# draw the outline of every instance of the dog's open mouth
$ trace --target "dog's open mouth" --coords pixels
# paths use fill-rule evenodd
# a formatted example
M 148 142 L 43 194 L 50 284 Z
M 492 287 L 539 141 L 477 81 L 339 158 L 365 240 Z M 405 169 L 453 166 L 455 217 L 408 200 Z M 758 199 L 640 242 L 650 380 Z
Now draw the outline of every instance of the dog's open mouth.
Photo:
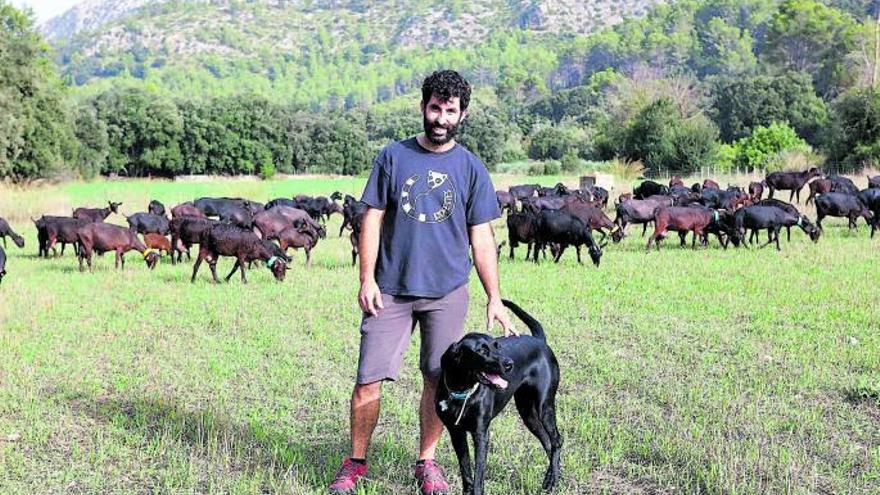
M 484 373 L 480 373 L 480 377 L 486 382 L 497 388 L 502 389 L 506 389 L 509 383 L 499 375 L 495 374 L 488 373 L 482 372 Z

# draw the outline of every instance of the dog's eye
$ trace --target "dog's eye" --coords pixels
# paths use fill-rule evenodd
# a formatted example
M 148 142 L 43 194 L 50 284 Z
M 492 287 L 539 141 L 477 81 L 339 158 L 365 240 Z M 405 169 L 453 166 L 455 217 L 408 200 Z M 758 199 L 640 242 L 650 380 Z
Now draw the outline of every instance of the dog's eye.
M 493 342 L 492 347 L 497 350 L 500 349 L 500 344 L 496 341 L 497 342 Z
M 489 354 L 489 350 L 488 346 L 481 346 L 479 352 L 481 355 L 488 356 Z

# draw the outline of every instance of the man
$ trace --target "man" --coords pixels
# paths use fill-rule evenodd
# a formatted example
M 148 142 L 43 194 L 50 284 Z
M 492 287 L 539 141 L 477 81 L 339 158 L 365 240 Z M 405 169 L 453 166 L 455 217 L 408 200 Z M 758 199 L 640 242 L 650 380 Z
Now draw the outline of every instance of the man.
M 500 298 L 495 240 L 490 222 L 501 215 L 485 164 L 454 140 L 458 129 L 466 117 L 471 88 L 455 70 L 433 72 L 423 83 L 421 105 L 424 133 L 412 138 L 387 145 L 376 158 L 361 200 L 368 204 L 359 241 L 361 288 L 357 299 L 363 312 L 357 381 L 351 399 L 351 451 L 329 488 L 332 494 L 350 494 L 367 471 L 366 456 L 369 442 L 378 419 L 382 381 L 396 379 L 413 331 L 418 322 L 421 336 L 420 369 L 424 378 L 420 407 L 420 453 L 413 472 L 423 495 L 447 494 L 449 488 L 441 468 L 434 461 L 435 450 L 444 428 L 433 407 L 442 353 L 462 336 L 468 305 L 467 281 L 471 267 L 469 248 L 478 274 L 488 298 L 486 314 L 487 330 L 498 320 L 507 335 L 516 334 Z

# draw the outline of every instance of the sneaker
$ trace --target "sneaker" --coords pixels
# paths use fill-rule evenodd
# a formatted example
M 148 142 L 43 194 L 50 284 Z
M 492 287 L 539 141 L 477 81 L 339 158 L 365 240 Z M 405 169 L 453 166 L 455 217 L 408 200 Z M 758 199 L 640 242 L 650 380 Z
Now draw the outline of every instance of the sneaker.
M 432 460 L 427 460 L 422 464 L 416 464 L 414 471 L 414 475 L 418 483 L 421 495 L 447 495 L 449 491 L 449 486 L 445 478 L 442 467 Z
M 367 465 L 354 462 L 347 457 L 340 468 L 337 472 L 334 480 L 329 487 L 329 493 L 335 495 L 351 495 L 355 493 L 355 489 L 357 484 L 360 479 L 366 476 L 367 470 Z

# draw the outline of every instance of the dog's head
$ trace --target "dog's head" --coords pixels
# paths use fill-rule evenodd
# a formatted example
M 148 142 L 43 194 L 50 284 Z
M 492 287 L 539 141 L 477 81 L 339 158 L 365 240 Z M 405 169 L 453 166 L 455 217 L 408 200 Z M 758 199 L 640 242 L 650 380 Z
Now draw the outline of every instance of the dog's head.
M 475 333 L 469 333 L 458 342 L 450 346 L 442 357 L 441 362 L 442 369 L 449 376 L 465 378 L 469 381 L 474 380 L 478 381 L 484 385 L 498 389 L 505 389 L 509 383 L 503 377 L 512 371 L 514 366 L 513 360 L 503 354 L 499 340 L 485 334 Z

